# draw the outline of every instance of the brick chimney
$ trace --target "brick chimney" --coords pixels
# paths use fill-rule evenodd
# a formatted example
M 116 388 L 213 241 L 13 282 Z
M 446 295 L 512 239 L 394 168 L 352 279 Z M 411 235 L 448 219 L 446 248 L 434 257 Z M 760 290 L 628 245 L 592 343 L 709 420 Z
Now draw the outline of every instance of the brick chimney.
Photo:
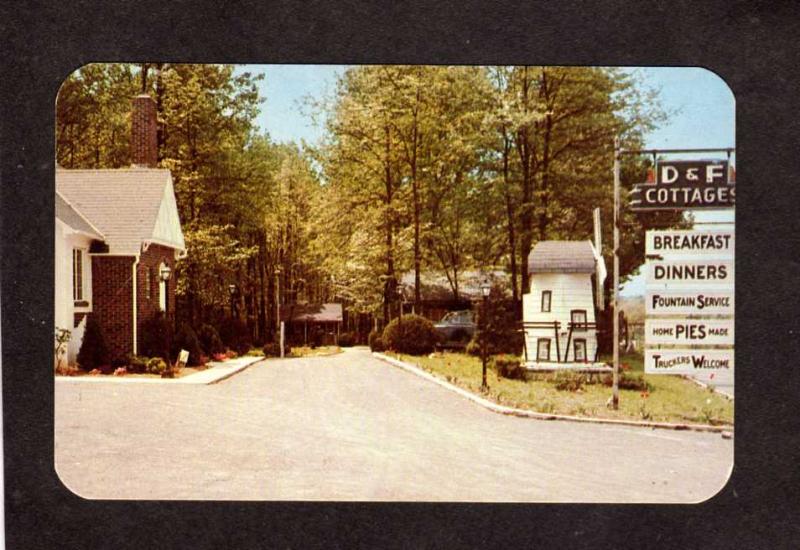
M 135 167 L 155 168 L 157 164 L 157 134 L 156 105 L 153 99 L 147 94 L 142 94 L 133 98 L 132 103 L 131 163 Z

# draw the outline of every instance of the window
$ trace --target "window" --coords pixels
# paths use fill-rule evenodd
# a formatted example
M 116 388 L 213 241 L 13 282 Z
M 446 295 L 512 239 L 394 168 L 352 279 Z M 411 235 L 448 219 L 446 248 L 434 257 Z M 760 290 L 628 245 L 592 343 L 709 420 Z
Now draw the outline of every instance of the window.
M 574 339 L 574 357 L 575 361 L 580 362 L 587 362 L 586 353 L 586 339 Z
M 541 300 L 541 312 L 551 312 L 551 291 L 546 290 L 542 291 Z
M 550 339 L 544 338 L 539 338 L 537 342 L 537 360 L 542 361 L 550 361 Z
M 146 299 L 149 300 L 152 298 L 152 277 L 153 269 L 149 267 L 145 273 L 145 283 L 144 281 Z
M 83 249 L 73 249 L 73 300 L 76 302 L 80 302 L 84 300 L 84 283 L 83 270 L 84 258 Z
M 167 310 L 167 281 L 159 279 L 159 309 L 164 312 L 168 311 Z
M 586 310 L 571 310 L 571 321 L 573 325 L 573 330 L 587 330 L 587 319 Z

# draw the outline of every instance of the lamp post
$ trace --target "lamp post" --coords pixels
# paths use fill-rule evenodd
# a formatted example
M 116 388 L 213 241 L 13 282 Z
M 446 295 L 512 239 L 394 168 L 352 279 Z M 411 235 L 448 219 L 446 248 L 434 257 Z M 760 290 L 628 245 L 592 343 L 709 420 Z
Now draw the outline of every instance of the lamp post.
M 491 285 L 488 279 L 484 279 L 480 286 L 482 297 L 481 324 L 481 348 L 482 370 L 482 382 L 481 389 L 484 391 L 488 389 L 487 378 L 487 335 L 486 331 L 487 327 L 487 308 L 488 300 L 491 290 Z
M 232 319 L 236 317 L 235 304 L 235 299 L 237 288 L 235 284 L 230 284 L 228 288 L 230 297 L 231 317 Z
M 399 315 L 398 316 L 398 325 L 399 331 L 402 335 L 402 328 L 403 306 L 403 297 L 404 299 L 402 288 L 400 284 L 398 283 L 395 290 L 398 300 Z

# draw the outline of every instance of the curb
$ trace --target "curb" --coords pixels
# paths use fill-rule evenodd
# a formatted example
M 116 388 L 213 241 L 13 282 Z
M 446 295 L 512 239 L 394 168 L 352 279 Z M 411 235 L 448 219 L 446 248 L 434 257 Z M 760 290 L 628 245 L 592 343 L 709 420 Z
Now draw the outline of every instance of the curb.
M 122 376 L 117 377 L 113 376 L 96 377 L 92 376 L 65 376 L 55 375 L 55 382 L 76 383 L 145 384 L 186 385 L 208 385 L 215 384 L 227 379 L 236 374 L 241 372 L 250 366 L 265 359 L 264 357 L 252 357 L 252 361 L 248 361 L 238 365 L 232 366 L 223 371 L 217 376 L 211 378 L 207 381 L 199 381 L 193 380 L 194 377 L 198 377 L 202 380 L 204 375 L 221 366 L 225 367 L 224 363 L 206 370 L 192 374 L 182 378 L 166 379 L 158 378 L 129 378 Z
M 705 389 L 709 389 L 709 385 L 703 382 L 692 377 L 693 376 L 684 375 L 683 378 L 692 382 L 701 387 Z M 728 400 L 733 401 L 734 397 L 726 392 L 718 390 L 717 388 L 712 388 L 713 393 L 720 395 Z
M 500 405 L 439 378 L 424 370 L 414 365 L 377 352 L 372 352 L 373 356 L 399 368 L 403 369 L 425 379 L 432 381 L 442 387 L 460 395 L 496 413 L 512 416 L 531 418 L 541 420 L 556 420 L 600 424 L 606 424 L 665 429 L 716 433 L 733 432 L 733 426 L 717 426 L 697 424 L 686 424 L 610 419 L 581 417 L 564 415 L 542 413 Z

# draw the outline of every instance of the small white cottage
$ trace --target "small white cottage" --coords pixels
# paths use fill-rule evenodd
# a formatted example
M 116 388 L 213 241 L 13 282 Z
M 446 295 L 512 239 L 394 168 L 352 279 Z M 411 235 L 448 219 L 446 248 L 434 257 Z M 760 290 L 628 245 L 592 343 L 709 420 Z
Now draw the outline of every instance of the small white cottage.
M 590 241 L 541 241 L 532 250 L 528 259 L 528 270 L 531 275 L 531 286 L 528 293 L 523 295 L 523 324 L 525 335 L 525 359 L 527 367 L 547 369 L 577 367 L 600 367 L 597 361 L 596 288 L 602 288 L 606 275 L 604 260 Z

